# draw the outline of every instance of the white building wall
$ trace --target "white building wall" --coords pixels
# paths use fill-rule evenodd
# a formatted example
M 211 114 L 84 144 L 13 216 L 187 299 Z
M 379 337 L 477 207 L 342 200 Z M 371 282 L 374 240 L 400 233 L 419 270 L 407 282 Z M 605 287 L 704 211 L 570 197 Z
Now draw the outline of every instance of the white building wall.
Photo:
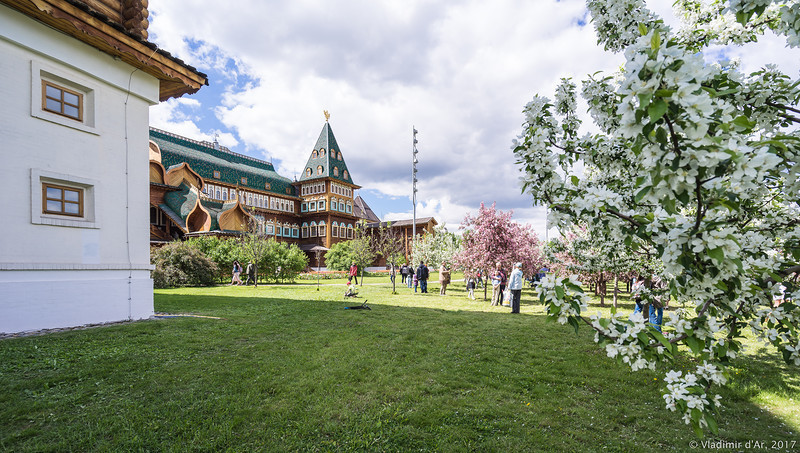
M 3 216 L 3 229 L 0 235 L 0 333 L 146 318 L 153 313 L 152 281 L 149 274 L 148 107 L 158 102 L 158 80 L 70 37 L 66 36 L 4 6 L 0 6 L 0 99 L 5 100 L 0 115 L 0 204 Z M 88 88 L 86 99 L 87 122 L 83 124 L 41 111 L 41 76 Z M 87 188 L 87 215 L 81 220 L 41 214 L 41 180 L 67 181 Z

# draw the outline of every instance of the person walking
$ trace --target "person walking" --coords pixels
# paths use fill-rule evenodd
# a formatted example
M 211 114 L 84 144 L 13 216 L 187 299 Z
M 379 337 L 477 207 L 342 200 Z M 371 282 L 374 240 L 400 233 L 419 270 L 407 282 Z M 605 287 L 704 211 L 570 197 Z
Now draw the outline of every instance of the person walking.
M 467 295 L 469 299 L 474 300 L 475 300 L 474 291 L 476 287 L 476 281 L 474 277 L 471 276 L 466 278 L 466 283 Z
M 246 286 L 252 281 L 254 285 L 256 285 L 255 276 L 256 276 L 256 272 L 255 265 L 250 261 L 247 266 L 246 268 L 246 272 L 247 278 L 245 282 L 245 286 Z
M 408 268 L 407 263 L 403 263 L 403 264 L 400 269 L 401 278 L 401 282 L 402 284 L 406 284 L 406 279 L 408 275 Z
M 491 276 L 487 276 L 487 279 L 491 278 L 492 289 L 492 293 L 491 306 L 498 306 L 502 297 L 500 291 L 500 282 L 501 280 L 499 275 L 495 271 Z
M 521 292 L 523 285 L 523 280 L 522 263 L 520 261 L 514 265 L 514 269 L 511 273 L 508 286 L 511 293 L 511 313 L 520 313 L 520 306 Z
M 451 273 L 445 263 L 442 263 L 439 270 L 439 282 L 441 286 L 440 291 L 440 295 L 446 295 L 446 290 L 451 280 Z
M 416 273 L 411 273 L 413 274 L 409 276 L 409 289 L 411 286 L 412 280 L 413 282 L 413 287 L 415 294 L 417 291 L 419 281 Z
M 229 286 L 234 284 L 238 285 L 242 285 L 242 282 L 240 278 L 240 275 L 242 271 L 242 268 L 238 260 L 234 260 L 233 264 L 232 275 L 232 280 Z
M 417 269 L 416 274 L 417 280 L 419 281 L 420 291 L 422 293 L 427 293 L 427 282 L 429 275 L 429 270 L 425 264 L 421 260 L 420 265 Z
M 357 265 L 354 261 L 351 266 L 349 271 L 348 282 L 352 282 L 353 278 L 355 280 L 354 284 L 358 285 L 358 276 L 357 278 L 358 267 Z
M 500 305 L 505 305 L 506 301 L 504 295 L 506 288 L 508 280 L 508 276 L 506 272 L 502 268 L 499 262 L 497 264 L 497 272 L 500 277 L 500 286 L 499 290 L 500 294 L 499 299 Z

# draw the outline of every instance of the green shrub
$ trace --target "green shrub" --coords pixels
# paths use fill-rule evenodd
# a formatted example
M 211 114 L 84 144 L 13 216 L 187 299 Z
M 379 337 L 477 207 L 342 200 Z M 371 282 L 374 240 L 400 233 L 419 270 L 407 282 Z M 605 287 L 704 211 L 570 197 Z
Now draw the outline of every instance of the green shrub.
M 185 242 L 189 244 L 203 252 L 208 258 L 216 264 L 217 268 L 217 277 L 219 282 L 231 282 L 232 270 L 233 261 L 237 260 L 241 263 L 246 263 L 247 261 L 244 257 L 244 253 L 241 249 L 240 241 L 232 238 L 223 238 L 215 236 L 202 236 L 190 238 Z
M 210 286 L 215 284 L 218 273 L 218 266 L 200 250 L 192 244 L 187 242 L 174 242 L 158 248 L 151 248 L 151 264 L 155 265 L 152 275 L 155 288 L 160 288 L 194 286 Z

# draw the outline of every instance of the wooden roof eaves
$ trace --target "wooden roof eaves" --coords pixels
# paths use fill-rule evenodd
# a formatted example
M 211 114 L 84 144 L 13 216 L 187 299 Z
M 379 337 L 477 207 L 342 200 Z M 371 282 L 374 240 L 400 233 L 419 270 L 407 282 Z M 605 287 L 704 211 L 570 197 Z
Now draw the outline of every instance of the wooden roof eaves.
M 1 3 L 81 41 L 157 78 L 160 82 L 159 97 L 160 101 L 195 93 L 203 86 L 208 84 L 207 76 L 149 42 L 130 34 L 120 25 L 113 22 L 103 15 L 90 9 L 84 4 L 68 0 L 0 0 Z

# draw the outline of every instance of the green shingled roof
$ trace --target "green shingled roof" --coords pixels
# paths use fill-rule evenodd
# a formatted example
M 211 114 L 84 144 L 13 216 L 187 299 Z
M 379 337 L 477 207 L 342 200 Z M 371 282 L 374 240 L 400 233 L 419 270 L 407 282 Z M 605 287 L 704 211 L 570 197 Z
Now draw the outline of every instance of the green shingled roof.
M 322 130 L 306 165 L 303 170 L 300 181 L 308 181 L 327 177 L 347 183 L 354 184 L 349 171 L 343 158 L 339 159 L 341 151 L 330 126 L 326 121 Z M 322 149 L 325 150 L 324 155 L 320 157 L 318 152 Z M 317 170 L 319 166 L 322 166 L 322 174 L 318 174 Z M 307 175 L 307 169 L 311 168 L 311 176 Z M 343 177 L 347 171 L 347 178 Z M 336 157 L 333 156 L 333 152 L 336 152 Z M 338 171 L 334 172 L 335 167 Z
M 296 196 L 295 188 L 291 184 L 291 180 L 276 173 L 274 167 L 271 163 L 228 151 L 220 149 L 151 128 L 150 133 L 150 139 L 158 145 L 161 151 L 162 165 L 167 169 L 175 165 L 185 162 L 205 180 L 211 183 L 219 181 L 235 186 L 269 192 L 282 195 L 288 195 L 286 189 L 290 187 L 292 196 Z M 220 177 L 215 179 L 213 171 L 219 171 Z M 247 183 L 243 185 L 241 177 L 247 178 Z M 270 183 L 270 189 L 266 189 L 266 183 Z

